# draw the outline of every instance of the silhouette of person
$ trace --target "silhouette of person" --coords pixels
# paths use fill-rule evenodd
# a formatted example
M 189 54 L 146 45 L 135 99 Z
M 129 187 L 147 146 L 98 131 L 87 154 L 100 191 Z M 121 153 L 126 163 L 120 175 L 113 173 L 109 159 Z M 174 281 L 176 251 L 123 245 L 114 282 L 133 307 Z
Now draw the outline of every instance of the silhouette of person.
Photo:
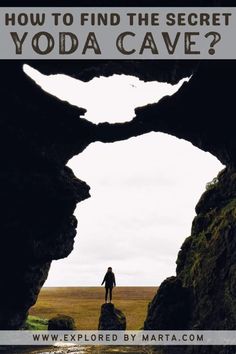
M 109 294 L 109 301 L 111 304 L 112 298 L 112 294 L 113 286 L 116 286 L 115 276 L 113 272 L 112 271 L 112 267 L 108 267 L 108 269 L 104 277 L 103 281 L 101 285 L 103 285 L 105 281 L 105 301 L 107 304 L 108 296 L 108 292 Z

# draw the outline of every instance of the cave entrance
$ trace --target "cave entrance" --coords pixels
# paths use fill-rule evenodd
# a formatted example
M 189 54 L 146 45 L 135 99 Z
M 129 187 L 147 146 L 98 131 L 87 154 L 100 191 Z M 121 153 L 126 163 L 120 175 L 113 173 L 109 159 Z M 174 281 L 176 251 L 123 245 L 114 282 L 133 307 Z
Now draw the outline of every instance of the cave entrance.
M 80 155 L 73 158 L 68 164 L 77 176 L 88 183 L 91 188 L 91 198 L 78 205 L 75 214 L 79 223 L 74 252 L 66 259 L 53 262 L 49 276 L 45 286 L 98 286 L 107 267 L 112 265 L 117 275 L 117 284 L 125 286 L 157 286 L 167 277 L 175 274 L 175 261 L 181 245 L 186 237 L 190 235 L 191 224 L 195 213 L 194 208 L 208 181 L 215 177 L 222 166 L 215 157 L 198 149 L 189 143 L 171 136 L 159 133 L 150 133 L 139 137 L 111 144 L 93 143 Z M 45 76 L 27 66 L 24 71 L 46 91 L 69 103 L 88 109 L 85 118 L 96 123 L 103 121 L 114 122 L 128 121 L 134 117 L 134 108 L 158 101 L 162 96 L 174 94 L 185 80 L 174 86 L 156 82 L 145 83 L 134 77 L 117 75 L 107 78 L 96 78 L 87 83 L 63 75 Z
M 67 259 L 53 262 L 49 276 L 45 286 L 53 286 L 62 284 L 66 286 L 87 285 L 98 286 L 108 265 L 112 265 L 117 275 L 117 284 L 124 286 L 157 286 L 166 278 L 175 274 L 175 263 L 178 252 L 183 242 L 191 233 L 191 224 L 195 214 L 195 207 L 205 188 L 207 182 L 212 180 L 223 167 L 215 157 L 198 149 L 186 141 L 161 133 L 150 133 L 145 135 L 125 141 L 108 144 L 98 143 L 92 144 L 80 155 L 73 158 L 69 163 L 75 174 L 87 182 L 91 188 L 91 198 L 79 203 L 75 212 L 78 223 L 78 235 L 75 242 L 75 249 Z

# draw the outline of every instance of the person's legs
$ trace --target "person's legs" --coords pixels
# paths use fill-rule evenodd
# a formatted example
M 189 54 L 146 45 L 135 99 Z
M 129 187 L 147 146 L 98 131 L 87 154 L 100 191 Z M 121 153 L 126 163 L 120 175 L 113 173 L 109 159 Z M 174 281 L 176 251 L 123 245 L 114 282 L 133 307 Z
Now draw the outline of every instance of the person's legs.
M 105 287 L 105 302 L 107 302 L 108 294 L 108 287 Z
M 110 287 L 109 290 L 110 302 L 112 301 L 112 287 Z

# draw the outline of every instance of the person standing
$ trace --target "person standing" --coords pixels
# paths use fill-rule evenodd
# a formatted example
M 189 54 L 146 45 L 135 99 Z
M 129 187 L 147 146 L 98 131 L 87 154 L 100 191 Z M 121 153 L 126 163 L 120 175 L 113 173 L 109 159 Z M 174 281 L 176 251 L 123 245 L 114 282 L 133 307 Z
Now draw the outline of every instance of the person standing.
M 108 267 L 107 271 L 104 277 L 103 281 L 101 285 L 103 285 L 105 282 L 105 301 L 107 304 L 108 298 L 108 293 L 109 295 L 109 301 L 111 304 L 112 298 L 112 293 L 113 287 L 115 287 L 116 286 L 115 275 L 112 270 L 112 267 Z

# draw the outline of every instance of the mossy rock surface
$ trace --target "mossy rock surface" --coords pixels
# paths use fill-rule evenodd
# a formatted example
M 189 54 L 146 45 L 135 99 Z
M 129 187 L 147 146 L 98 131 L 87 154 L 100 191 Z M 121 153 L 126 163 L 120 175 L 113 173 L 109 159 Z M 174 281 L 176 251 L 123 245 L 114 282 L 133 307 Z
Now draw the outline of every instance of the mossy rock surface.
M 72 317 L 62 314 L 58 314 L 58 315 L 48 320 L 48 330 L 76 330 L 76 327 L 74 319 Z
M 47 330 L 48 328 L 48 320 L 46 319 L 41 318 L 34 316 L 29 315 L 25 324 L 24 329 L 27 330 Z
M 149 307 L 145 324 L 147 329 L 176 329 L 178 322 L 182 329 L 211 330 L 235 330 L 236 326 L 236 171 L 232 169 L 224 169 L 207 188 L 196 206 L 196 216 L 193 221 L 191 234 L 185 241 L 178 255 L 176 277 L 166 279 L 161 285 L 158 292 Z M 202 348 L 202 353 L 209 353 L 209 349 Z M 183 353 L 189 352 L 184 349 Z

